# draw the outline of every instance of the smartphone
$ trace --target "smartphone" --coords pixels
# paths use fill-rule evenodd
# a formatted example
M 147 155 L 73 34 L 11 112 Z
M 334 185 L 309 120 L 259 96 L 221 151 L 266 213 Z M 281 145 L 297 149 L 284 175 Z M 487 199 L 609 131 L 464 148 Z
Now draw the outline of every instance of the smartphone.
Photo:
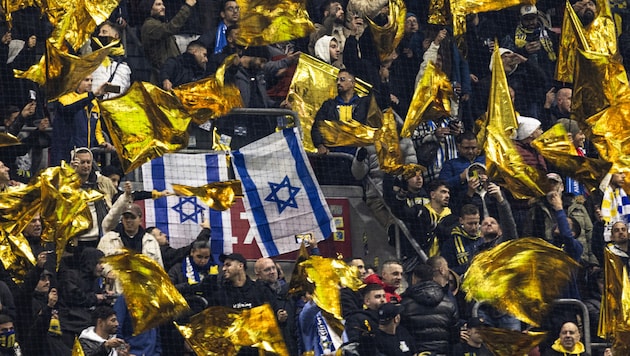
M 310 240 L 312 239 L 312 235 L 311 233 L 307 233 L 305 234 L 301 234 L 295 235 L 296 241 L 296 242 L 301 244 L 303 241 L 305 245 L 307 247 L 311 246 L 310 245 Z
M 120 93 L 121 88 L 119 85 L 115 85 L 107 84 L 104 89 L 105 89 L 106 92 L 111 93 Z
M 32 101 L 36 101 L 37 97 L 36 95 L 36 91 L 34 90 L 29 90 L 29 99 Z

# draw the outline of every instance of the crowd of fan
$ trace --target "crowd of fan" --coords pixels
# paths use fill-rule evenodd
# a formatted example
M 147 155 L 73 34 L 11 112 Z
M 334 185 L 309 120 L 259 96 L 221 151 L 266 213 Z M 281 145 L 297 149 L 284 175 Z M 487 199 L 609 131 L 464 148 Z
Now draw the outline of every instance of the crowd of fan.
M 575 121 L 570 120 L 572 87 L 553 82 L 563 2 L 550 1 L 489 13 L 468 15 L 463 45 L 455 43 L 450 27 L 430 24 L 427 2 L 407 1 L 404 37 L 395 52 L 382 61 L 367 21 L 367 15 L 379 26 L 388 23 L 386 1 L 310 1 L 308 11 L 317 29 L 307 38 L 261 47 L 237 46 L 240 12 L 237 1 L 124 1 L 94 34 L 97 39 L 80 50 L 82 54 L 119 39 L 124 46 L 126 55 L 114 56 L 81 82 L 77 90 L 49 103 L 43 90 L 34 82 L 13 78 L 13 69 L 24 70 L 38 61 L 51 27 L 34 7 L 13 13 L 13 27 L 0 28 L 0 100 L 5 131 L 20 136 L 23 145 L 0 149 L 0 190 L 27 180 L 41 169 L 66 160 L 77 170 L 85 189 L 99 189 L 107 198 L 90 204 L 95 226 L 72 241 L 57 272 L 55 247 L 40 244 L 41 222 L 37 216 L 24 231 L 38 262 L 20 286 L 3 270 L 0 286 L 0 355 L 13 355 L 15 334 L 25 355 L 68 355 L 75 336 L 79 336 L 86 355 L 169 355 L 190 352 L 176 329 L 169 325 L 134 336 L 129 314 L 109 271 L 98 260 L 124 246 L 146 254 L 163 266 L 196 313 L 213 304 L 246 309 L 266 303 L 272 304 L 291 356 L 314 350 L 316 355 L 331 353 L 338 348 L 364 355 L 408 355 L 430 352 L 439 355 L 488 355 L 477 330 L 484 324 L 518 331 L 528 327 L 512 316 L 483 305 L 477 317 L 456 286 L 475 255 L 504 241 L 521 237 L 538 237 L 558 246 L 583 266 L 562 297 L 579 299 L 589 308 L 592 342 L 602 341 L 595 338 L 603 283 L 602 270 L 603 252 L 607 247 L 628 265 L 627 197 L 622 187 L 624 174 L 609 174 L 598 191 L 588 192 L 578 181 L 559 175 L 531 145 L 532 140 L 556 123 L 563 123 L 580 156 L 598 157 Z M 352 162 L 348 167 L 321 166 L 316 171 L 321 184 L 342 177 L 342 182 L 371 180 L 377 184 L 366 186 L 366 200 L 383 226 L 392 226 L 394 217 L 401 220 L 429 259 L 425 264 L 405 237 L 400 240 L 401 261 L 383 262 L 377 274 L 371 273 L 359 257 L 348 262 L 360 270 L 367 286 L 359 292 L 341 290 L 345 332 L 340 335 L 312 299 L 310 291 L 292 296 L 272 259 L 262 258 L 254 263 L 255 283 L 246 275 L 247 261 L 238 254 L 221 256 L 221 271 L 210 255 L 208 225 L 190 246 L 174 250 L 160 229 L 140 227 L 142 211 L 133 200 L 159 198 L 170 192 L 132 192 L 128 183 L 118 189 L 123 173 L 115 164 L 97 171 L 92 148 L 113 152 L 97 101 L 122 95 L 135 80 L 151 81 L 165 90 L 212 75 L 230 54 L 238 54 L 226 72 L 226 82 L 237 85 L 246 108 L 288 107 L 285 96 L 301 51 L 341 69 L 337 79 L 338 96 L 324 103 L 316 116 L 312 134 L 317 153 L 312 161 L 332 159 L 331 151 L 349 154 Z M 454 90 L 451 115 L 422 123 L 409 139 L 400 140 L 406 162 L 420 163 L 427 168 L 396 177 L 380 172 L 374 148 L 326 147 L 319 133 L 318 121 L 354 119 L 366 124 L 369 100 L 355 96 L 356 77 L 373 84 L 373 94 L 380 109 L 393 108 L 400 127 L 418 82 L 430 61 L 448 75 Z M 487 177 L 484 155 L 475 135 L 475 119 L 485 114 L 490 89 L 491 57 L 496 38 L 520 124 L 514 143 L 525 162 L 546 173 L 551 188 L 545 197 L 529 200 L 517 199 Z M 543 354 L 585 354 L 580 339 L 584 316 L 567 307 L 554 310 L 544 328 L 554 336 L 540 347 Z M 274 131 L 275 117 L 252 122 L 232 115 L 217 121 L 219 131 L 245 143 Z M 594 1 L 581 0 L 573 5 L 584 27 L 599 13 Z M 625 55 L 628 32 L 619 37 L 620 54 Z M 245 348 L 240 354 L 259 352 Z

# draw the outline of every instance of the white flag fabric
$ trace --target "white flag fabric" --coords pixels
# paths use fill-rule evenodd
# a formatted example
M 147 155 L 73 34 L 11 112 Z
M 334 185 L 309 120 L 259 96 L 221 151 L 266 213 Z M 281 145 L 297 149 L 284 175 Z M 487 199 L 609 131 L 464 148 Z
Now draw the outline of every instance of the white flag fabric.
M 331 214 L 312 170 L 296 128 L 274 133 L 231 153 L 236 177 L 242 181 L 245 207 L 250 226 L 255 232 L 255 238 L 263 256 L 274 256 L 299 249 L 300 243 L 294 235 L 311 233 L 318 242 L 327 238 L 336 230 Z
M 209 218 L 212 231 L 211 241 L 212 255 L 216 258 L 222 253 L 232 253 L 231 219 L 229 209 L 223 212 L 210 209 L 205 204 L 195 197 L 185 197 L 172 196 L 151 201 L 145 200 L 146 226 L 155 226 L 168 235 L 171 246 L 175 248 L 188 245 L 195 239 L 201 230 L 200 223 L 205 219 Z M 228 180 L 227 158 L 225 154 L 166 154 L 143 165 L 142 169 L 144 189 L 150 191 L 154 189 L 159 191 L 166 190 L 173 191 L 172 183 L 193 186 L 201 186 L 209 183 Z

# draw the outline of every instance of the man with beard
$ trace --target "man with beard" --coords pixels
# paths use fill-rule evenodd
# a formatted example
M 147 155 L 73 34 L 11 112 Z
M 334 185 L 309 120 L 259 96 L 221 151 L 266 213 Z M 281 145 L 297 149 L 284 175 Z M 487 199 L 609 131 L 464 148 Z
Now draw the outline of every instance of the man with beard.
M 124 53 L 119 55 L 108 55 L 109 60 L 102 63 L 93 73 L 92 91 L 96 91 L 104 82 L 120 88 L 114 89 L 108 88 L 107 92 L 103 95 L 102 99 L 110 99 L 121 95 L 127 91 L 131 84 L 131 69 L 125 61 Z M 122 31 L 118 24 L 107 21 L 99 27 L 98 38 L 101 45 L 105 46 L 116 40 L 120 40 Z M 101 46 L 96 45 L 97 49 Z
M 193 82 L 202 79 L 206 76 L 206 65 L 208 61 L 206 48 L 200 41 L 193 41 L 188 44 L 186 52 L 178 56 L 169 58 L 165 62 L 160 71 L 160 75 L 159 79 L 163 89 L 168 91 L 177 86 L 187 83 Z
M 125 340 L 115 337 L 119 325 L 115 311 L 110 306 L 100 306 L 95 309 L 93 313 L 94 325 L 84 329 L 79 337 L 79 341 L 86 356 L 97 356 L 102 355 L 125 356 L 129 355 Z
M 333 36 L 337 41 L 341 53 L 343 53 L 346 39 L 350 34 L 350 29 L 344 26 L 345 20 L 345 12 L 341 2 L 337 0 L 328 0 L 323 7 L 324 11 L 323 14 L 324 16 L 322 24 L 315 24 L 316 30 L 311 34 L 308 48 L 311 55 L 315 55 L 315 45 L 318 40 L 325 35 Z M 342 62 L 341 57 L 340 60 Z

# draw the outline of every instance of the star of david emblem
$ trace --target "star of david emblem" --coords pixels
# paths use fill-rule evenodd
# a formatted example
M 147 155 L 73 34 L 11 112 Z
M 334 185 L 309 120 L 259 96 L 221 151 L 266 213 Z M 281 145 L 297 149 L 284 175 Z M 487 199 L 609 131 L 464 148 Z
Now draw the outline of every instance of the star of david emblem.
M 278 208 L 279 214 L 282 214 L 287 207 L 298 208 L 295 198 L 301 188 L 292 186 L 289 180 L 288 176 L 285 175 L 284 179 L 279 183 L 268 182 L 271 189 L 271 193 L 265 198 L 265 201 L 274 202 L 276 203 Z
M 172 209 L 179 213 L 180 223 L 182 223 L 189 220 L 195 223 L 199 222 L 198 216 L 204 211 L 204 207 L 198 204 L 196 197 L 179 197 L 179 203 L 172 207 Z

